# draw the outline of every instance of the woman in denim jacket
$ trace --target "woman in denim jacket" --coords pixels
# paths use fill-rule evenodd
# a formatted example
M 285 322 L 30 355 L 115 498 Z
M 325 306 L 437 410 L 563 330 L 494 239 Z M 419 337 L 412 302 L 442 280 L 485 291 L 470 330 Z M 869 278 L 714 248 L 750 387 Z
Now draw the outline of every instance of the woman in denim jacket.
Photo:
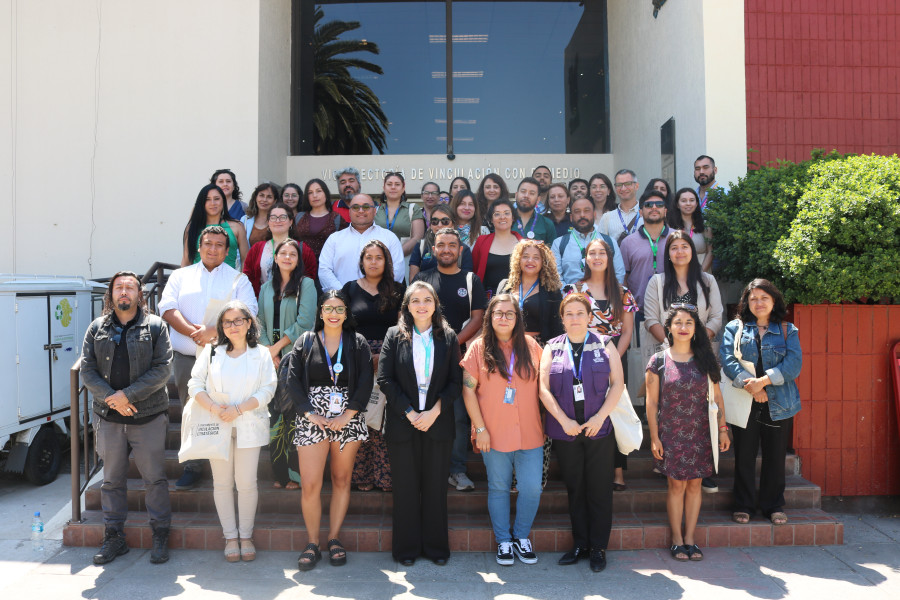
M 766 279 L 755 279 L 744 289 L 738 309 L 739 318 L 727 324 L 720 350 L 720 359 L 726 376 L 754 397 L 746 427 L 732 426 L 735 454 L 734 505 L 733 519 L 739 523 L 747 523 L 756 508 L 755 469 L 756 458 L 761 444 L 762 456 L 758 503 L 761 513 L 776 525 L 787 524 L 787 517 L 783 511 L 785 483 L 785 457 L 792 429 L 792 418 L 800 409 L 800 398 L 796 381 L 802 366 L 802 352 L 796 327 L 784 320 L 786 309 L 782 293 Z M 739 345 L 743 363 L 755 365 L 754 372 L 748 371 L 734 354 L 735 336 L 742 330 Z

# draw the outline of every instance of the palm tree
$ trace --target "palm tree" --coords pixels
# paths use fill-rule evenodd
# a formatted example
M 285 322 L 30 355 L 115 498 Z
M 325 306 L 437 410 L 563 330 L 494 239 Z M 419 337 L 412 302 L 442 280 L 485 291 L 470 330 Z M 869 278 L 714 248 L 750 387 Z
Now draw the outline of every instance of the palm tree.
M 340 56 L 350 53 L 363 51 L 378 54 L 379 50 L 376 44 L 362 40 L 338 40 L 342 34 L 360 28 L 360 22 L 334 21 L 320 24 L 323 14 L 321 7 L 316 7 L 314 15 L 315 29 L 313 40 L 314 52 L 314 110 L 313 115 L 315 152 L 320 155 L 343 154 L 373 154 L 373 146 L 380 154 L 384 153 L 389 123 L 378 98 L 369 87 L 352 76 L 348 69 L 356 68 L 380 75 L 384 72 L 380 66 L 361 59 Z

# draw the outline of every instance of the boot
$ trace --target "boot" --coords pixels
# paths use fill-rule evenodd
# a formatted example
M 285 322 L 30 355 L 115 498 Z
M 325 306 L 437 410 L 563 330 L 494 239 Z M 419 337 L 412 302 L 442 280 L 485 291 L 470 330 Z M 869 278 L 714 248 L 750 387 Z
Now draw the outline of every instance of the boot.
M 168 545 L 169 531 L 169 527 L 158 526 L 153 528 L 153 544 L 150 557 L 150 562 L 154 564 L 166 563 L 169 559 Z
M 93 564 L 102 565 L 111 562 L 118 556 L 126 554 L 129 550 L 123 533 L 113 527 L 106 527 L 104 539 L 99 552 L 93 556 Z

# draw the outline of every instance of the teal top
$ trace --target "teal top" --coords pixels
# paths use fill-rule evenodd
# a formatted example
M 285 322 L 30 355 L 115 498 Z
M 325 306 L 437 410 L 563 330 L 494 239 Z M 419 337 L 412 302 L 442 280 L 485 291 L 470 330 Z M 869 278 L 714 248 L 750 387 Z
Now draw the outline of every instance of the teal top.
M 541 214 L 534 211 L 531 218 L 528 222 L 524 223 L 522 228 L 519 227 L 519 220 L 515 220 L 511 229 L 520 234 L 524 238 L 528 238 L 528 231 L 534 234 L 532 239 L 543 241 L 546 245 L 550 246 L 556 237 L 556 227 L 552 220 Z
M 225 263 L 235 269 L 238 269 L 238 265 L 237 261 L 238 257 L 238 243 L 234 233 L 227 219 L 217 226 L 224 228 L 228 236 L 229 242 L 228 252 L 225 261 Z M 201 261 L 199 253 L 200 238 L 202 237 L 202 229 L 201 231 L 201 235 L 198 235 L 197 247 L 198 251 L 193 262 L 195 264 Z M 217 225 L 207 225 L 204 230 L 208 228 Z
M 293 345 L 302 333 L 313 329 L 315 321 L 317 301 L 317 294 L 313 280 L 304 276 L 301 281 L 301 291 L 298 304 L 296 295 L 282 298 L 280 306 L 280 321 L 279 325 L 282 336 L 287 336 L 292 342 L 281 351 L 282 356 L 291 352 Z M 274 324 L 274 292 L 271 279 L 261 286 L 258 302 L 258 318 L 260 326 L 259 342 L 266 346 L 271 346 L 274 342 L 273 338 Z

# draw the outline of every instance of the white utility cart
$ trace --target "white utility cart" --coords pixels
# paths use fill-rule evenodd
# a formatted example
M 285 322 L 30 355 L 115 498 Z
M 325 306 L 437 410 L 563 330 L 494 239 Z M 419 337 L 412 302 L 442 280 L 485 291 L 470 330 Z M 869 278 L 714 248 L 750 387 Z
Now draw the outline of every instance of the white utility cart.
M 57 477 L 62 458 L 62 443 L 69 434 L 68 421 L 70 414 L 70 370 L 80 354 L 85 331 L 92 320 L 105 286 L 80 277 L 0 274 L 0 329 L 6 333 L 0 340 L 0 467 L 9 472 L 24 472 L 29 481 L 37 485 L 48 484 Z

